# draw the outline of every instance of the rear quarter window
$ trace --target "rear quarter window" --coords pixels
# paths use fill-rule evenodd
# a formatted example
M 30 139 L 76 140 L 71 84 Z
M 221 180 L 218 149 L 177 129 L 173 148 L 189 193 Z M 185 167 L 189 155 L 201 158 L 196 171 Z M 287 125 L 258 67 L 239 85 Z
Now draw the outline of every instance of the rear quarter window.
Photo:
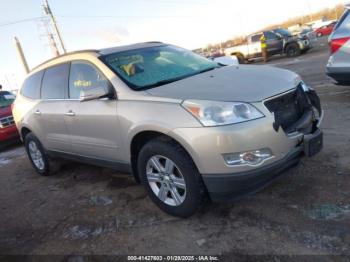
M 43 99 L 62 99 L 66 98 L 66 94 L 68 89 L 69 64 L 70 63 L 64 63 L 66 64 L 62 64 L 50 67 L 46 69 L 42 82 L 41 97 Z
M 43 71 L 38 72 L 30 76 L 25 80 L 21 89 L 21 95 L 28 98 L 33 99 L 40 99 L 40 88 L 43 75 Z

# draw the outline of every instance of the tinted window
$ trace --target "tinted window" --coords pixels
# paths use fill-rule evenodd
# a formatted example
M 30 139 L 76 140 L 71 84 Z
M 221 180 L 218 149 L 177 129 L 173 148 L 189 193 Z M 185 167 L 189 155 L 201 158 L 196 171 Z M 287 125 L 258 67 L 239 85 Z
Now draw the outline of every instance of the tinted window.
M 278 39 L 277 35 L 271 32 L 265 32 L 264 34 L 267 40 L 278 40 Z
M 40 99 L 40 87 L 43 74 L 43 70 L 39 72 L 34 74 L 27 78 L 24 83 L 21 89 L 21 94 L 26 97 L 28 98 L 35 99 Z
M 72 62 L 70 71 L 69 86 L 69 98 L 74 99 L 79 99 L 81 90 L 86 89 L 98 87 L 103 87 L 108 91 L 108 81 L 96 68 L 89 64 L 81 62 Z
M 42 99 L 61 99 L 65 98 L 65 91 L 67 90 L 68 76 L 69 68 L 69 64 L 62 64 L 60 65 L 54 66 L 47 69 L 46 69 L 42 83 L 42 88 L 41 95 Z

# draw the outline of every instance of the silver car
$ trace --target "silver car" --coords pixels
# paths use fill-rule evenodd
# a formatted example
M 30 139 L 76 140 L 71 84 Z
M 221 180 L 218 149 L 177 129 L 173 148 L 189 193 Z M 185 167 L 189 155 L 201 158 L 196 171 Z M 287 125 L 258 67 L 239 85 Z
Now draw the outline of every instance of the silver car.
M 322 133 L 319 128 L 322 117 L 320 101 L 314 90 L 309 87 L 294 72 L 270 67 L 237 65 L 225 66 L 181 48 L 158 42 L 150 42 L 99 50 L 88 50 L 71 53 L 46 62 L 34 69 L 23 84 L 14 105 L 14 117 L 34 169 L 41 175 L 49 175 L 57 158 L 64 158 L 112 168 L 132 173 L 136 180 L 145 186 L 151 198 L 161 209 L 175 216 L 189 217 L 208 200 L 226 200 L 257 191 L 279 176 L 282 171 L 297 164 L 303 155 L 312 156 L 322 149 Z
M 336 80 L 339 84 L 344 85 L 350 85 L 350 5 L 345 7 L 345 11 L 343 15 L 335 27 L 333 32 L 329 38 L 331 54 L 327 66 L 327 75 Z

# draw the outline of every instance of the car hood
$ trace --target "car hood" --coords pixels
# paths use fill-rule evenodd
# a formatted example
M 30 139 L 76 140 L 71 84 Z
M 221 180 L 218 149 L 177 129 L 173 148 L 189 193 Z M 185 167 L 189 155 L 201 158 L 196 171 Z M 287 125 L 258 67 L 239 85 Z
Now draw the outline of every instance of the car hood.
M 0 118 L 5 118 L 3 117 L 11 116 L 12 114 L 11 107 L 9 106 L 7 107 L 0 107 Z
M 265 66 L 241 65 L 239 66 L 229 66 L 223 67 L 168 84 L 162 86 L 147 90 L 147 92 L 154 96 L 178 99 L 184 100 L 189 99 L 224 101 L 231 101 L 254 102 L 261 101 L 267 98 L 284 92 L 296 87 L 300 81 L 300 77 L 291 71 Z

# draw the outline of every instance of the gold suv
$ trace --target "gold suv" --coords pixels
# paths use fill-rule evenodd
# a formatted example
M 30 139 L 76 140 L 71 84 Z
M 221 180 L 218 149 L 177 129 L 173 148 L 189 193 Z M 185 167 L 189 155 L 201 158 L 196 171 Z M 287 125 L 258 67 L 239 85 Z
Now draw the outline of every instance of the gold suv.
M 224 65 L 207 59 L 185 49 L 158 42 L 150 42 L 99 50 L 79 51 L 55 58 L 36 67 L 26 79 L 15 101 L 13 114 L 33 168 L 41 175 L 48 175 L 52 168 L 51 161 L 57 158 L 64 158 L 113 168 L 132 173 L 137 181 L 142 182 L 148 191 L 151 199 L 163 210 L 175 216 L 187 217 L 193 214 L 207 199 L 216 200 L 230 199 L 256 191 L 271 182 L 284 170 L 298 163 L 301 156 L 312 156 L 322 149 L 322 133 L 319 128 L 322 117 L 320 101 L 314 90 L 305 85 L 297 74 L 289 71 L 270 67 L 247 65 Z

